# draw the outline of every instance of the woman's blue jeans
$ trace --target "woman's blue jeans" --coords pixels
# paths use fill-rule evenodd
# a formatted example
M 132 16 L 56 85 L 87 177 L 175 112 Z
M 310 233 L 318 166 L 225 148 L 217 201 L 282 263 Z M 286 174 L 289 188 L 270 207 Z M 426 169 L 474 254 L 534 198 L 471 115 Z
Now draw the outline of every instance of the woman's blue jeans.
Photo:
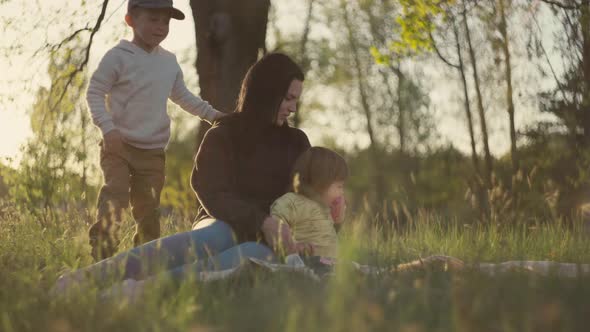
M 169 273 L 174 280 L 179 281 L 192 274 L 204 271 L 209 271 L 229 269 L 237 266 L 243 261 L 251 257 L 274 262 L 276 261 L 276 257 L 272 250 L 265 245 L 255 242 L 238 243 L 230 226 L 223 221 L 212 219 L 200 221 L 192 231 L 180 233 L 152 241 L 102 261 L 83 269 L 84 273 L 89 274 L 98 280 L 104 279 L 117 268 L 122 275 L 121 280 L 130 278 L 135 279 L 144 279 L 163 272 Z

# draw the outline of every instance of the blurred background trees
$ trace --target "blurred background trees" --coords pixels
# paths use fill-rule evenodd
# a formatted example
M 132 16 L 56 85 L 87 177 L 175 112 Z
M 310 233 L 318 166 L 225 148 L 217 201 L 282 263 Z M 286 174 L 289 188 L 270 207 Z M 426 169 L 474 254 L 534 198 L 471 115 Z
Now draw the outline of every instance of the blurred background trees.
M 306 88 L 299 113 L 292 118 L 293 125 L 303 128 L 313 139 L 312 144 L 331 147 L 345 155 L 353 171 L 347 190 L 353 213 L 366 215 L 370 220 L 393 225 L 406 225 L 416 213 L 427 211 L 466 223 L 488 221 L 507 223 L 573 218 L 579 206 L 590 200 L 588 184 L 590 155 L 590 2 L 586 0 L 354 0 L 306 0 L 295 5 L 283 0 L 230 1 L 190 0 L 197 48 L 180 59 L 193 63 L 199 80 L 189 84 L 200 87 L 200 95 L 224 112 L 232 112 L 242 78 L 249 66 L 265 52 L 282 51 L 297 59 L 306 72 Z M 0 194 L 23 207 L 39 211 L 79 208 L 93 214 L 95 193 L 101 177 L 96 168 L 96 144 L 99 132 L 90 124 L 83 98 L 87 74 L 85 55 L 92 43 L 83 31 L 101 33 L 100 23 L 110 18 L 88 11 L 86 30 L 64 34 L 60 43 L 43 48 L 49 60 L 47 73 L 51 84 L 38 88 L 34 105 L 29 106 L 33 137 L 23 146 L 20 164 L 0 168 Z M 196 213 L 196 201 L 188 183 L 193 157 L 205 129 L 184 126 L 184 117 L 171 106 L 174 126 L 167 157 L 167 182 L 162 197 L 164 212 L 187 221 Z M 107 1 L 96 1 L 95 7 L 117 9 Z M 73 69 L 80 69 L 66 85 Z M 449 136 L 465 144 L 452 144 Z

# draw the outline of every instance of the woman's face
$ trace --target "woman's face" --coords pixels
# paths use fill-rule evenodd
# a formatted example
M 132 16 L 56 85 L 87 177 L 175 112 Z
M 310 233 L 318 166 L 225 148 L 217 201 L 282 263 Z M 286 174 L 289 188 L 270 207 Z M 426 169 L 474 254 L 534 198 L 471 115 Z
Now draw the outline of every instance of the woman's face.
M 286 122 L 290 114 L 297 111 L 297 104 L 300 98 L 302 91 L 303 86 L 303 82 L 299 80 L 293 80 L 290 84 L 287 93 L 283 99 L 280 106 L 279 110 L 277 114 L 276 125 L 281 126 Z

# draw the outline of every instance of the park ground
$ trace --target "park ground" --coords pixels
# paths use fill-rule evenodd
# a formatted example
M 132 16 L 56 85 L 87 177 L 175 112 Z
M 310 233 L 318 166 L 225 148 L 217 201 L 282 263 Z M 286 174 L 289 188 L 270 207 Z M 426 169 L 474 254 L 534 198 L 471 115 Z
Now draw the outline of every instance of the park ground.
M 100 290 L 92 287 L 56 298 L 48 294 L 57 277 L 65 271 L 91 263 L 87 241 L 85 216 L 80 214 L 56 213 L 44 219 L 5 206 L 0 215 L 0 330 L 7 332 L 20 331 L 311 331 L 584 331 L 590 322 L 590 276 L 564 278 L 516 272 L 491 277 L 469 269 L 461 272 L 426 270 L 400 274 L 393 273 L 366 277 L 342 267 L 328 280 L 318 282 L 300 275 L 268 273 L 246 273 L 228 280 L 204 283 L 193 281 L 174 288 L 166 279 L 148 288 L 139 302 L 131 303 L 124 298 L 99 299 Z M 402 230 L 393 231 L 375 226 L 367 226 L 363 219 L 350 220 L 341 233 L 343 258 L 380 266 L 390 266 L 435 254 L 454 256 L 468 263 L 516 260 L 545 260 L 579 263 L 590 263 L 590 239 L 578 226 L 552 223 L 521 226 L 464 224 L 458 221 L 445 221 L 432 215 L 420 214 Z M 169 234 L 190 229 L 190 222 L 168 218 L 163 221 L 164 233 Z M 122 248 L 129 248 L 133 225 L 129 222 L 122 230 L 123 238 Z

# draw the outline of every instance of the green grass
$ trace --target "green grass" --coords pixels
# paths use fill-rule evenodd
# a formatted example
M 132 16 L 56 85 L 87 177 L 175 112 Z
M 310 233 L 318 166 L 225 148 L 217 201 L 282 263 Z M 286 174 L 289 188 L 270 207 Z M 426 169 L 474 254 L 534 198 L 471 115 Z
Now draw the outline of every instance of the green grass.
M 376 277 L 364 277 L 342 268 L 328 281 L 318 283 L 298 275 L 250 273 L 234 279 L 203 284 L 187 281 L 179 288 L 173 287 L 164 281 L 147 289 L 147 295 L 142 303 L 132 306 L 120 300 L 105 302 L 97 301 L 97 288 L 75 293 L 66 299 L 55 300 L 48 295 L 48 291 L 62 271 L 90 264 L 89 249 L 86 245 L 86 216 L 79 214 L 59 214 L 42 222 L 34 216 L 4 208 L 0 213 L 0 331 L 327 331 L 359 331 L 372 330 L 397 331 L 584 331 L 590 322 L 590 278 L 563 279 L 514 273 L 492 278 L 473 271 L 461 273 L 426 271 Z M 349 223 L 342 234 L 342 259 L 353 259 L 363 263 L 388 266 L 435 254 L 446 254 L 471 262 L 498 262 L 510 260 L 549 260 L 584 263 L 590 262 L 590 239 L 578 229 L 557 224 L 538 225 L 534 227 L 486 226 L 465 226 L 460 223 L 445 223 L 432 216 L 422 215 L 415 218 L 409 230 L 397 234 L 363 226 L 360 220 Z M 168 219 L 163 222 L 166 235 L 188 229 L 190 222 Z M 124 247 L 129 247 L 132 228 L 129 223 L 124 230 Z

